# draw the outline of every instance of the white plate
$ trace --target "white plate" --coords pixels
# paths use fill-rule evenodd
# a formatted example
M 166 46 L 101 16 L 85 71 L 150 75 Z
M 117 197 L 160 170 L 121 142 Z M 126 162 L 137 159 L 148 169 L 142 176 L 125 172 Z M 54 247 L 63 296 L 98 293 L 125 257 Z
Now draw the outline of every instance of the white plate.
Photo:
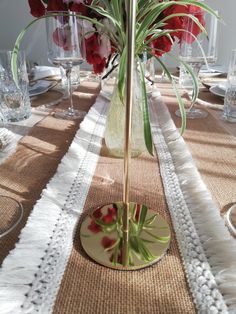
M 236 236 L 236 204 L 232 206 L 228 211 L 225 218 L 226 218 L 226 223 L 229 229 L 234 236 Z
M 225 90 L 221 88 L 217 85 L 210 87 L 210 89 L 209 89 L 212 94 L 213 92 L 213 94 L 221 97 L 225 97 Z
M 203 78 L 201 79 L 201 83 L 208 88 L 213 87 L 211 86 L 219 85 L 221 86 L 222 84 L 226 84 L 227 80 L 226 78 L 222 78 L 221 76 L 221 78 L 217 77 L 217 78 L 215 77 L 211 78 L 207 77 L 209 78 Z
M 204 66 L 202 67 L 199 73 L 199 77 L 216 77 L 220 75 L 226 75 L 227 73 L 227 68 L 223 66 L 219 65 L 214 65 L 210 67 L 209 68 L 208 70 L 206 66 Z
M 48 91 L 52 86 L 52 84 L 55 82 L 44 80 L 38 80 L 33 86 L 29 86 L 29 93 L 30 97 L 33 97 L 44 93 Z

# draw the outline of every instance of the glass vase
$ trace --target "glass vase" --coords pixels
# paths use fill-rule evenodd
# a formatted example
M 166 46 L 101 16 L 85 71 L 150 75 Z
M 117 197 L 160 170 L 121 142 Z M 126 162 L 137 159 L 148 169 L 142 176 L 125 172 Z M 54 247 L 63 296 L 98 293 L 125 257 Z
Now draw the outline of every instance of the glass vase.
M 125 127 L 125 102 L 126 101 L 122 102 L 119 96 L 118 86 L 116 81 L 111 99 L 110 106 L 107 117 L 105 133 L 105 142 L 111 156 L 120 157 L 120 158 L 124 156 L 124 149 Z M 142 92 L 140 79 L 140 75 L 136 66 L 134 70 L 133 84 L 134 88 L 133 99 L 132 118 L 131 131 L 131 157 L 135 157 L 139 156 L 142 152 L 146 151 L 144 136 L 143 111 L 142 106 Z

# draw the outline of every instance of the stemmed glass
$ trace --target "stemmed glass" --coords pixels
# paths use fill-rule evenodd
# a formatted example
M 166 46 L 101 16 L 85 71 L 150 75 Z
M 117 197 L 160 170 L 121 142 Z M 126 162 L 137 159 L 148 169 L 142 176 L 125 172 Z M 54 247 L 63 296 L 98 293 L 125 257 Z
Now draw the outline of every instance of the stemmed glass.
M 67 84 L 69 99 L 69 108 L 65 110 L 55 113 L 55 117 L 66 119 L 74 119 L 83 118 L 87 112 L 83 111 L 74 109 L 72 94 L 71 72 L 73 66 L 82 64 L 84 60 L 84 52 L 82 28 L 77 19 L 76 15 L 71 12 L 57 12 L 49 13 L 54 15 L 46 18 L 46 25 L 48 48 L 48 58 L 51 63 L 58 66 L 62 66 L 65 70 L 67 80 Z
M 199 19 L 204 24 L 205 20 L 205 24 L 204 26 L 207 32 L 207 35 L 202 32 L 197 36 L 197 41 L 190 33 L 196 33 L 196 27 L 198 27 L 194 21 L 189 17 L 186 18 L 186 32 L 184 32 L 181 40 L 180 49 L 179 59 L 189 65 L 197 78 L 198 78 L 201 67 L 205 64 L 208 70 L 210 65 L 215 64 L 217 57 L 217 18 L 213 15 L 208 14 L 201 11 L 193 14 L 191 14 Z M 180 69 L 180 73 L 179 82 L 180 86 L 184 88 L 187 92 L 191 99 L 193 91 L 193 82 L 192 78 L 190 74 L 186 69 L 182 63 Z M 198 118 L 204 118 L 209 114 L 205 111 L 194 107 L 194 102 L 191 102 L 191 106 L 186 110 L 186 114 L 187 118 L 193 119 Z M 175 114 L 180 117 L 181 115 L 178 109 Z
M 23 208 L 22 204 L 17 201 L 17 200 L 13 198 L 8 196 L 0 195 L 0 239 L 10 233 L 20 222 L 23 217 Z

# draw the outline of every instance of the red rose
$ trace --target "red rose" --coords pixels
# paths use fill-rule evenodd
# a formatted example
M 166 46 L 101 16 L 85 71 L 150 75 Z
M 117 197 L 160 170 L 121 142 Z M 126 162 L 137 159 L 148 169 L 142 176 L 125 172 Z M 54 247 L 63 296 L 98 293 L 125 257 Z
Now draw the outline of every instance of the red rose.
M 53 40 L 58 46 L 63 48 L 65 51 L 69 51 L 73 50 L 74 47 L 72 42 L 71 41 L 71 31 L 69 26 L 63 26 L 65 27 L 60 27 L 56 28 L 54 32 L 53 33 Z
M 29 5 L 30 7 L 30 11 L 31 15 L 33 15 L 35 17 L 40 17 L 44 15 L 45 15 L 45 11 L 46 11 L 44 6 L 42 2 L 40 1 L 42 0 L 28 0 Z
M 99 52 L 100 48 L 98 35 L 94 33 L 93 35 L 88 38 L 85 38 L 86 58 L 86 59 L 88 63 L 93 65 L 94 72 L 98 74 L 103 72 L 104 69 L 106 64 L 106 58 L 100 56 Z
M 72 3 L 71 8 L 70 7 L 71 11 L 79 13 L 81 13 L 81 15 L 86 16 L 88 15 L 88 10 L 87 6 L 86 6 L 82 3 Z
M 97 208 L 93 213 L 93 217 L 97 219 L 101 218 L 102 215 L 101 208 Z
M 102 217 L 103 222 L 108 224 L 113 222 L 116 218 L 116 208 L 108 208 L 108 211 L 106 215 Z
M 182 40 L 183 40 L 190 44 L 195 41 L 195 38 L 196 37 L 201 33 L 201 29 L 200 28 L 191 18 L 185 17 L 184 16 L 183 27 L 185 29 L 187 29 L 195 36 L 194 38 L 191 34 L 187 33 L 182 33 Z M 201 9 L 193 5 L 189 5 L 188 8 L 188 13 L 194 15 L 194 17 L 196 17 L 202 25 L 204 28 L 205 26 L 204 11 Z
M 204 27 L 205 23 L 204 16 L 204 11 L 200 8 L 194 5 L 190 5 L 184 6 L 175 4 L 163 11 L 164 16 L 168 17 L 172 14 L 178 14 L 182 13 L 187 14 L 191 14 L 195 16 Z M 201 32 L 201 30 L 195 22 L 194 22 L 189 18 L 185 16 L 177 16 L 171 18 L 166 21 L 166 26 L 165 24 L 164 29 L 174 30 L 177 29 L 181 29 L 186 30 L 187 26 L 189 20 L 191 20 L 193 24 L 193 28 L 192 26 L 191 31 L 195 37 L 196 36 Z M 177 37 L 178 39 L 187 41 L 191 43 L 195 40 L 191 35 L 185 36 L 186 32 L 182 31 L 171 32 L 171 37 Z M 185 38 L 186 36 L 186 40 L 182 38 Z
M 112 239 L 106 236 L 104 236 L 101 241 L 101 245 L 104 246 L 102 247 L 106 249 L 111 247 L 111 246 L 115 244 L 116 240 L 117 239 Z
M 165 53 L 170 51 L 172 47 L 172 43 L 168 37 L 166 36 L 162 36 L 153 40 L 150 44 L 150 45 L 153 49 L 152 50 L 152 54 L 158 57 L 162 56 Z
M 61 11 L 67 11 L 68 9 L 67 4 L 62 1 L 64 0 L 48 0 L 47 12 L 48 11 L 56 11 L 54 12 Z
M 136 208 L 135 217 L 135 221 L 138 221 L 139 220 L 140 210 L 141 209 L 140 204 L 137 204 Z
M 97 224 L 94 220 L 91 220 L 91 222 L 89 226 L 88 224 L 88 228 L 91 232 L 95 233 L 99 233 L 101 230 L 102 232 L 102 230 L 101 226 Z

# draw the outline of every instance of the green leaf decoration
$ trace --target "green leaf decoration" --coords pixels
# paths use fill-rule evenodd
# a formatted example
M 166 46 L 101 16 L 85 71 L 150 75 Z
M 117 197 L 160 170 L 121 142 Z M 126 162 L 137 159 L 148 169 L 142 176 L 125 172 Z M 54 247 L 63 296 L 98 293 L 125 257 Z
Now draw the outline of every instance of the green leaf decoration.
M 149 226 L 154 222 L 158 215 L 156 214 L 153 215 L 153 216 L 146 220 L 145 221 L 144 225 L 145 227 Z
M 166 66 L 165 65 L 159 58 L 156 58 L 156 59 L 160 64 L 165 73 L 165 74 L 168 78 L 171 83 L 176 96 L 178 102 L 181 115 L 181 126 L 180 133 L 183 134 L 183 133 L 186 128 L 186 114 L 184 104 L 181 97 L 178 89 L 175 82 Z
M 141 60 L 139 59 L 140 70 L 141 76 L 140 74 L 142 93 L 142 100 L 143 116 L 144 130 L 144 134 L 145 144 L 147 149 L 149 153 L 153 156 L 153 143 L 152 139 L 150 122 L 149 117 L 149 113 L 147 101 L 146 85 Z
M 168 242 L 170 240 L 170 236 L 158 236 L 146 230 L 144 231 L 150 236 L 155 239 L 159 242 L 164 243 Z
M 145 223 L 146 217 L 148 210 L 147 206 L 143 205 L 142 204 L 139 216 L 138 225 L 138 230 L 139 234 L 140 234 L 142 230 Z
M 120 58 L 120 63 L 118 75 L 118 88 L 119 96 L 122 102 L 124 103 L 124 92 L 125 82 L 126 74 L 125 76 L 126 70 L 126 63 L 127 49 L 126 45 L 125 47 Z

